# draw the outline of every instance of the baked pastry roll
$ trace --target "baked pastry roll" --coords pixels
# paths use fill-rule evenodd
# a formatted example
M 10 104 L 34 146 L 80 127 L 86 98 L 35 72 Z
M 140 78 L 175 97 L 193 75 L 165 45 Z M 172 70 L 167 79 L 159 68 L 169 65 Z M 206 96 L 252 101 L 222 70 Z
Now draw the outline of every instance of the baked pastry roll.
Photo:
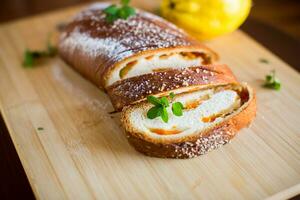
M 116 82 L 120 80 L 168 68 L 178 69 L 206 64 L 212 64 L 217 58 L 217 54 L 196 40 L 174 25 L 159 17 L 145 11 L 137 10 L 137 14 L 125 20 L 119 19 L 111 23 L 107 22 L 103 10 L 109 5 L 105 3 L 97 3 L 80 12 L 65 28 L 60 38 L 59 47 L 59 51 L 62 58 L 76 70 L 99 87 L 104 89 Z
M 78 14 L 66 27 L 62 33 L 59 45 L 59 53 L 64 60 L 81 74 L 100 88 L 107 92 L 116 111 L 121 111 L 121 120 L 130 144 L 137 150 L 149 156 L 168 158 L 190 158 L 198 156 L 229 142 L 241 128 L 248 126 L 255 116 L 256 110 L 256 100 L 254 91 L 249 85 L 238 82 L 230 69 L 225 65 L 216 64 L 217 54 L 185 33 L 174 25 L 159 17 L 137 9 L 137 14 L 126 19 L 119 19 L 111 23 L 106 22 L 103 10 L 110 4 L 100 3 L 91 6 Z M 147 118 L 147 111 L 151 108 L 151 104 L 145 101 L 148 95 L 159 97 L 169 96 L 171 92 L 176 94 L 175 98 L 169 101 L 171 105 L 175 100 L 183 103 L 183 116 L 178 117 L 171 113 L 171 106 L 166 109 L 170 119 L 166 123 L 159 118 L 151 119 Z

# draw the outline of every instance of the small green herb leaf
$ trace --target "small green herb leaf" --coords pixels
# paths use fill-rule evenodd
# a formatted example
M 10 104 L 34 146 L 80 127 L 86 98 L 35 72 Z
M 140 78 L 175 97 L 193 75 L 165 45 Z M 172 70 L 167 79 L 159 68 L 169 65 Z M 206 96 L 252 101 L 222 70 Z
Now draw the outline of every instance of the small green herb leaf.
M 106 20 L 110 23 L 111 23 L 117 19 L 117 14 L 119 10 L 119 8 L 115 5 L 110 5 L 110 6 L 104 9 L 103 11 L 106 15 Z
M 106 18 L 107 22 L 111 23 L 117 19 L 117 16 L 115 15 L 107 15 Z
M 135 15 L 135 9 L 131 7 L 127 6 L 123 6 L 119 11 L 118 16 L 123 19 L 127 19 L 129 17 L 133 15 Z
M 26 49 L 24 53 L 23 64 L 24 67 L 28 67 L 29 68 L 33 66 L 34 62 L 34 60 L 43 56 L 44 56 L 45 52 L 41 51 L 33 51 Z
M 169 119 L 167 109 L 170 105 L 170 104 L 167 97 L 158 98 L 153 96 L 148 96 L 147 98 L 148 102 L 149 102 L 155 106 L 151 108 L 150 108 L 147 113 L 147 117 L 150 119 L 153 119 L 160 116 L 162 120 L 166 123 L 167 123 Z M 172 111 L 174 115 L 178 116 L 182 116 L 183 114 L 182 109 L 184 109 L 184 107 L 182 103 L 180 102 L 176 102 L 172 104 Z M 175 94 L 171 92 L 169 96 L 172 98 L 174 98 Z
M 25 67 L 29 67 L 33 66 L 33 62 L 34 60 L 32 52 L 30 52 L 27 48 L 24 53 L 23 66 Z
M 182 116 L 183 115 L 182 110 L 184 107 L 182 103 L 180 102 L 176 102 L 172 104 L 172 111 L 174 115 L 178 116 Z
M 276 78 L 275 74 L 275 70 L 272 70 L 270 74 L 266 75 L 265 80 L 265 82 L 264 87 L 277 90 L 280 90 L 281 86 L 281 82 Z
M 162 120 L 166 123 L 167 123 L 169 118 L 168 117 L 168 113 L 166 107 L 163 107 L 161 115 Z
M 162 97 L 160 100 L 160 104 L 164 106 L 164 107 L 168 107 L 169 105 L 168 99 L 166 97 Z
M 153 96 L 147 96 L 147 101 L 156 106 L 161 105 L 161 103 L 159 99 L 157 97 Z
M 37 130 L 41 131 L 45 129 L 43 127 L 39 127 L 38 126 Z
M 119 9 L 116 5 L 111 5 L 109 6 L 102 11 L 106 14 L 112 15 L 116 15 Z
M 273 81 L 273 76 L 271 75 L 266 75 L 266 83 L 274 82 Z
M 121 0 L 121 6 L 113 5 L 111 5 L 104 9 L 103 11 L 106 15 L 106 21 L 109 23 L 113 23 L 115 20 L 120 19 L 127 19 L 127 18 L 136 14 L 135 9 L 131 7 L 128 5 L 130 1 L 131 0 Z
M 156 107 L 153 107 L 150 109 L 149 110 L 147 113 L 147 117 L 150 119 L 153 119 L 161 115 L 162 109 L 162 107 L 158 106 L 154 106 Z
M 272 87 L 274 88 L 272 89 L 279 90 L 280 90 L 281 86 L 281 84 L 278 80 L 276 81 L 275 81 Z
M 24 67 L 29 68 L 33 67 L 34 64 L 37 59 L 45 57 L 54 57 L 57 53 L 57 48 L 50 43 L 50 40 L 48 40 L 46 50 L 38 51 L 34 51 L 27 49 L 24 52 L 23 65 Z

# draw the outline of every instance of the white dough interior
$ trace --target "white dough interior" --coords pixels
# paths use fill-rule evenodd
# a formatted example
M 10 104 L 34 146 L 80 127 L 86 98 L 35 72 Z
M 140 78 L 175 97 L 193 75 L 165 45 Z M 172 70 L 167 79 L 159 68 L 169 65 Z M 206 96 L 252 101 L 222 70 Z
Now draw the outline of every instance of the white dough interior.
M 208 99 L 201 102 L 196 108 L 183 110 L 183 116 L 175 116 L 171 110 L 171 105 L 167 108 L 169 119 L 168 123 L 163 122 L 161 118 L 159 117 L 152 119 L 147 118 L 147 111 L 152 107 L 151 103 L 150 105 L 142 108 L 138 107 L 130 113 L 130 120 L 135 129 L 137 129 L 139 133 L 147 134 L 151 137 L 156 138 L 164 137 L 162 138 L 177 138 L 194 134 L 204 130 L 209 127 L 223 120 L 225 116 L 221 116 L 217 118 L 212 122 L 203 122 L 203 117 L 208 117 L 222 113 L 230 113 L 241 106 L 241 101 L 239 96 L 237 92 L 231 89 L 216 92 L 212 89 L 208 89 L 203 91 L 199 91 L 182 95 L 175 98 L 175 102 L 178 101 L 184 105 L 192 100 L 197 100 L 209 95 Z M 156 129 L 171 130 L 175 128 L 182 131 L 181 133 L 168 135 L 161 135 L 153 132 L 149 129 Z
M 180 69 L 189 67 L 198 66 L 202 63 L 203 60 L 202 57 L 198 57 L 193 59 L 187 59 L 182 56 L 178 53 L 175 53 L 171 55 L 166 58 L 161 58 L 160 56 L 166 54 L 164 53 L 159 53 L 161 54 L 156 54 L 151 57 L 151 59 L 147 59 L 147 56 L 139 58 L 132 69 L 128 72 L 126 76 L 123 77 L 123 79 L 128 78 L 153 72 L 153 70 L 158 69 L 165 69 L 169 68 L 176 69 Z M 107 81 L 108 86 L 121 79 L 120 76 L 120 71 L 126 66 L 128 62 L 126 62 L 113 71 L 110 77 Z M 128 61 L 131 62 L 133 61 Z

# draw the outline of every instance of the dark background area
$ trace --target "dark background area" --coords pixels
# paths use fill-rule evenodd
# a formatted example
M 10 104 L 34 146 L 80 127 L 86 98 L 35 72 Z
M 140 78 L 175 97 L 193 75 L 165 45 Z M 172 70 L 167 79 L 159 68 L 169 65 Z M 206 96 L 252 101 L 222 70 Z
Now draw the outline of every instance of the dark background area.
M 253 0 L 253 7 L 251 12 L 250 17 L 271 25 L 290 35 L 291 36 L 300 40 L 300 0 Z M 0 5 L 0 23 L 19 18 L 28 16 L 33 15 L 47 11 L 70 6 L 82 3 L 95 2 L 92 0 L 1 0 Z M 143 1 L 141 0 L 132 0 L 135 1 Z
M 300 50 L 300 0 L 252 0 L 253 4 L 250 15 L 246 21 L 241 27 L 242 29 L 256 40 L 297 70 L 300 71 L 300 59 L 298 59 Z M 70 6 L 93 2 L 97 2 L 94 0 L 0 0 L 0 24 L 21 18 L 39 14 L 44 12 L 48 12 L 57 9 L 61 9 Z M 155 5 L 161 1 L 159 0 L 130 0 L 143 9 L 146 5 Z M 112 0 L 116 2 L 117 0 Z
M 250 16 L 241 28 L 247 33 L 297 70 L 300 71 L 300 61 L 299 57 L 300 51 L 300 0 L 253 0 L 253 7 Z M 35 199 L 23 169 L 5 125 L 5 124 L 0 114 L 0 199 Z M 95 2 L 91 0 L 0 0 L 0 24 L 21 18 L 30 16 L 49 11 L 83 3 Z M 300 199 L 299 195 L 293 199 Z M 142 0 L 132 0 L 135 1 L 144 1 Z M 146 2 L 153 0 L 144 0 Z

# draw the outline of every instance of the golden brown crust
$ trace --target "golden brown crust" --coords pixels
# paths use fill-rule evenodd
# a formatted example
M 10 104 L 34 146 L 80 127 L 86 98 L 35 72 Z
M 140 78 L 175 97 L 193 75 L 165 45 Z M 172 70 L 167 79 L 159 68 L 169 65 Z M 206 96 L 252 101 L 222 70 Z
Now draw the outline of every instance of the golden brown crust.
M 166 70 L 138 76 L 118 81 L 112 85 L 107 88 L 107 92 L 114 107 L 116 111 L 120 111 L 123 107 L 129 105 L 134 104 L 145 99 L 149 95 L 154 95 L 161 96 L 166 95 L 165 92 L 169 93 L 172 91 L 176 93 L 176 90 L 181 89 L 181 93 L 184 87 L 185 92 L 189 92 L 195 90 L 199 90 L 200 87 L 204 88 L 209 86 L 236 83 L 236 79 L 230 69 L 225 65 L 211 65 L 209 66 L 205 66 L 193 67 L 182 69 L 170 69 Z
M 188 35 L 183 31 L 165 20 L 149 13 L 138 10 L 137 15 L 133 16 L 126 20 L 117 20 L 112 24 L 107 23 L 102 10 L 109 4 L 101 3 L 94 5 L 78 14 L 71 23 L 67 25 L 61 36 L 59 47 L 59 52 L 62 58 L 76 70 L 99 87 L 107 90 L 116 109 L 119 110 L 124 106 L 143 100 L 144 97 L 150 94 L 163 94 L 172 90 L 174 86 L 196 88 L 193 86 L 209 87 L 209 86 L 238 84 L 231 71 L 225 66 L 220 65 L 205 67 L 195 67 L 183 70 L 171 70 L 138 76 L 117 82 L 110 87 L 107 87 L 107 80 L 111 76 L 113 71 L 120 67 L 125 63 L 147 56 L 154 55 L 161 53 L 188 52 L 197 52 L 204 56 L 205 63 L 212 63 L 218 58 L 217 54 Z M 137 132 L 131 125 L 127 115 L 136 106 L 144 106 L 145 102 L 125 107 L 122 113 L 122 123 L 125 129 L 129 142 L 139 151 L 147 155 L 159 157 L 174 158 L 191 158 L 205 153 L 222 145 L 227 143 L 240 129 L 248 125 L 255 116 L 256 108 L 255 95 L 251 88 L 246 86 L 249 92 L 249 100 L 245 102 L 238 112 L 231 115 L 223 121 L 205 132 L 197 133 L 189 136 L 174 140 L 156 140 Z M 131 88 L 144 83 L 149 80 L 156 88 L 152 89 L 148 85 L 145 89 L 137 90 Z M 204 69 L 215 75 L 206 77 Z M 126 91 L 132 92 L 133 97 L 126 93 Z M 176 80 L 176 76 L 181 74 L 181 77 Z M 174 79 L 170 82 L 169 76 Z M 200 70 L 199 74 L 196 70 Z
M 183 31 L 174 25 L 159 17 L 149 13 L 138 10 L 136 15 L 131 17 L 126 20 L 116 20 L 113 24 L 109 23 L 105 20 L 105 16 L 102 10 L 109 5 L 105 3 L 98 3 L 83 11 L 76 16 L 72 22 L 67 25 L 61 36 L 59 47 L 59 53 L 64 60 L 85 77 L 101 88 L 105 88 L 105 82 L 113 69 L 129 59 L 135 59 L 143 55 L 150 54 L 155 54 L 158 52 L 167 52 L 176 50 L 189 51 L 194 50 L 200 52 L 204 52 L 212 61 L 217 59 L 217 55 L 205 46 L 189 36 Z
M 235 113 L 222 121 L 222 122 L 213 127 L 209 129 L 205 132 L 199 133 L 191 137 L 181 138 L 179 140 L 175 140 L 171 142 L 156 141 L 151 138 L 144 137 L 140 134 L 135 132 L 130 126 L 130 124 L 126 116 L 126 109 L 122 115 L 122 123 L 126 131 L 126 135 L 131 145 L 138 151 L 150 156 L 166 158 L 192 158 L 197 156 L 202 155 L 227 143 L 236 135 L 239 130 L 243 128 L 248 126 L 254 118 L 256 114 L 256 97 L 254 92 L 249 86 L 245 86 L 249 92 L 248 101 L 244 103 L 237 113 Z M 129 109 L 133 109 L 132 107 Z

